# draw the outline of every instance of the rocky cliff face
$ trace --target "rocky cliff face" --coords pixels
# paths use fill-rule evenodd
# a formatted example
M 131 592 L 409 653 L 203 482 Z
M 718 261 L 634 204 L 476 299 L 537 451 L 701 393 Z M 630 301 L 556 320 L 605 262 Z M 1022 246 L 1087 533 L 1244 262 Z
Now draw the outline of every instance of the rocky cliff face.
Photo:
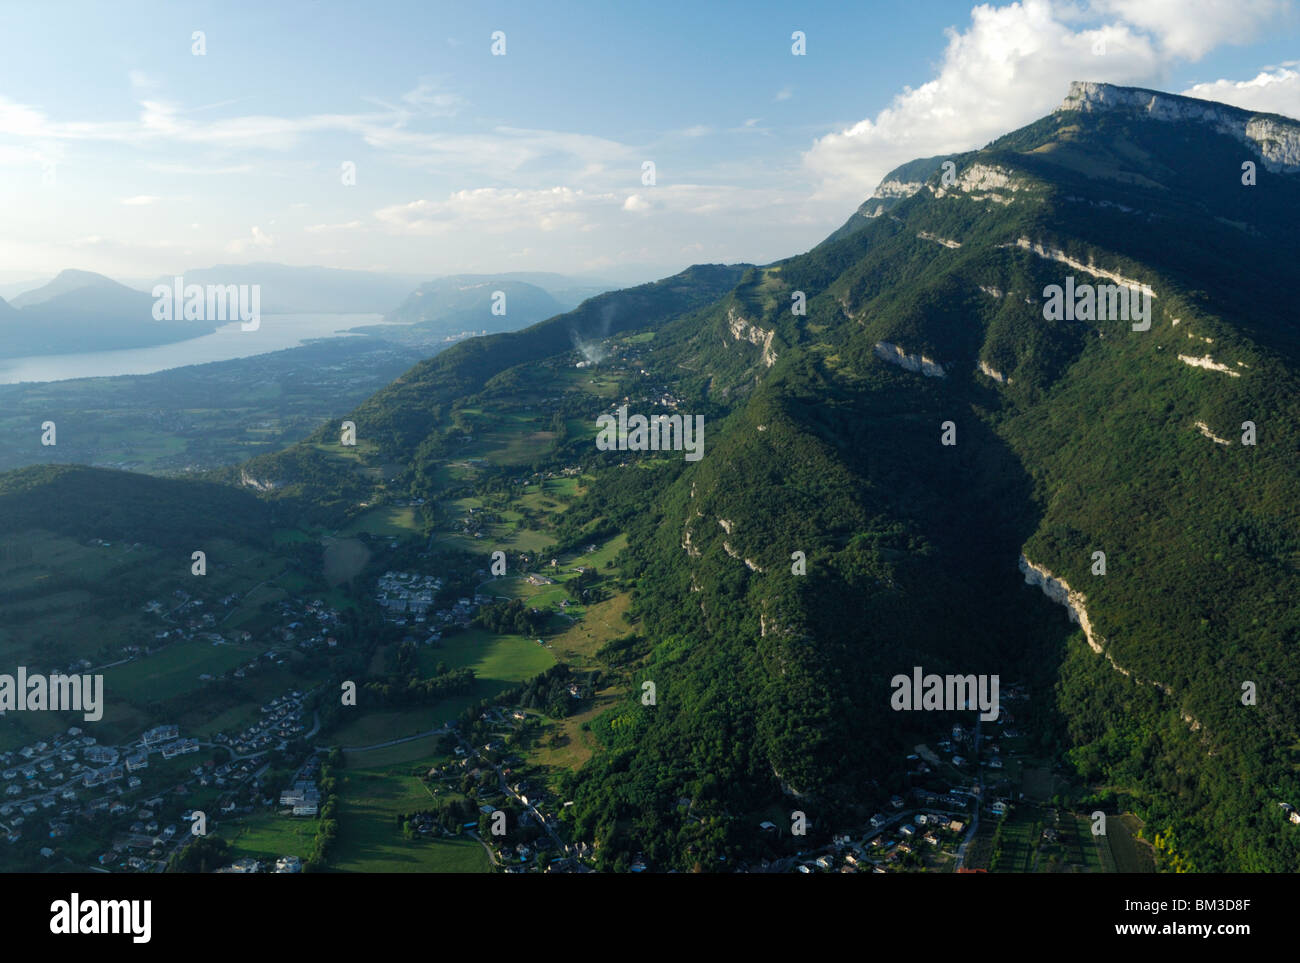
M 1081 593 L 1073 590 L 1064 580 L 1057 577 L 1047 569 L 1031 561 L 1022 554 L 1019 559 L 1019 569 L 1025 577 L 1026 584 L 1039 586 L 1048 598 L 1066 608 L 1071 621 L 1079 624 L 1091 649 L 1098 654 L 1102 654 L 1105 640 L 1095 635 L 1085 607 L 1086 597 Z
M 1155 120 L 1170 122 L 1197 122 L 1207 124 L 1220 133 L 1234 137 L 1259 153 L 1267 170 L 1274 172 L 1300 172 L 1300 123 L 1276 116 L 1260 114 L 1212 102 L 1136 88 L 1120 87 L 1103 83 L 1074 81 L 1059 110 L 1075 110 L 1087 112 L 1128 109 L 1144 112 Z
M 731 335 L 737 340 L 744 340 L 762 348 L 762 362 L 767 367 L 771 367 L 777 359 L 777 355 L 772 347 L 772 343 L 775 331 L 762 329 L 743 318 L 733 308 L 729 308 L 727 317 L 728 325 Z
M 922 354 L 909 354 L 901 347 L 893 343 L 881 341 L 874 345 L 874 353 L 883 360 L 900 366 L 907 370 L 921 373 L 925 376 L 943 378 L 948 374 L 942 364 Z
M 1111 654 L 1105 650 L 1106 639 L 1096 633 L 1090 621 L 1085 607 L 1086 596 L 1070 587 L 1068 583 L 1043 566 L 1035 563 L 1022 554 L 1019 558 L 1018 565 L 1027 585 L 1038 586 L 1050 600 L 1066 608 L 1069 618 L 1083 630 L 1087 643 L 1094 653 L 1105 656 L 1115 670 L 1141 685 L 1151 685 L 1168 696 L 1174 695 L 1172 687 L 1158 681 L 1139 678 L 1117 662 Z M 1182 718 L 1195 732 L 1203 727 L 1189 712 L 1183 712 Z

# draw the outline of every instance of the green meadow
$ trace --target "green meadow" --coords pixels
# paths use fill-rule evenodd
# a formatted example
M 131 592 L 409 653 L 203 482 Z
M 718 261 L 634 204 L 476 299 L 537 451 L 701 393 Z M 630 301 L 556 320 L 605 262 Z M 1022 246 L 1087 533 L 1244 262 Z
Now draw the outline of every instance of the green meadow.
M 428 807 L 433 797 L 418 777 L 393 769 L 381 768 L 359 769 L 350 767 L 339 773 L 341 803 L 336 851 L 330 861 L 332 869 L 343 872 L 479 873 L 491 871 L 491 861 L 480 843 L 469 837 L 406 840 L 396 820 L 401 815 Z

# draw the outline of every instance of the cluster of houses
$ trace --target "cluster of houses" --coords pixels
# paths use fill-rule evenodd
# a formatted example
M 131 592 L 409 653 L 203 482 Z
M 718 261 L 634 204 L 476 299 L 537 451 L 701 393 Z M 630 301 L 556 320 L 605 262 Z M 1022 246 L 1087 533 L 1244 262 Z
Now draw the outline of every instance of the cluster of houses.
M 98 746 L 96 738 L 84 735 L 79 727 L 73 726 L 66 733 L 0 754 L 0 764 L 5 767 L 0 775 L 6 785 L 0 803 L 0 830 L 11 844 L 21 839 L 26 818 L 41 810 L 48 810 L 61 803 L 74 803 L 78 796 L 77 785 L 95 785 L 95 774 L 101 771 L 99 767 L 117 762 L 118 750 Z M 114 778 L 121 778 L 120 770 Z
M 431 633 L 424 641 L 430 643 L 441 639 L 443 630 L 451 627 L 468 628 L 479 607 L 491 602 L 491 597 L 479 594 L 472 597 L 459 598 L 452 606 L 434 611 L 435 597 L 444 583 L 440 577 L 410 572 L 397 572 L 389 571 L 379 578 L 375 596 L 377 604 L 384 609 L 386 620 L 400 626 L 406 626 L 408 614 L 414 624 L 427 625 Z
M 169 610 L 164 602 L 152 599 L 142 608 L 173 626 L 155 632 L 152 645 L 125 645 L 121 650 L 130 658 L 149 655 L 168 645 L 184 641 L 203 641 L 218 645 L 246 644 L 253 641 L 252 633 L 242 630 L 217 632 L 218 618 L 212 611 L 201 611 L 207 603 L 178 588 L 172 595 L 180 603 Z M 311 601 L 289 600 L 280 603 L 281 624 L 270 630 L 267 635 L 272 642 L 293 645 L 305 651 L 335 648 L 338 639 L 331 632 L 340 624 L 341 615 L 317 598 Z M 256 658 L 227 672 L 232 679 L 243 679 L 260 667 Z M 272 649 L 261 657 L 271 664 L 285 664 L 284 654 Z M 239 602 L 240 596 L 232 594 L 218 599 L 215 604 L 227 609 Z M 203 674 L 198 677 L 205 681 L 212 679 L 211 675 Z
M 946 759 L 923 744 L 906 757 L 908 789 L 890 797 L 886 811 L 872 816 L 860 841 L 846 835 L 833 837 L 833 845 L 795 860 L 791 868 L 797 872 L 892 872 L 895 864 L 914 852 L 954 854 L 976 811 L 983 811 L 996 819 L 1013 813 L 1012 784 L 1005 776 L 1007 758 L 1016 756 L 1012 751 L 1003 752 L 1002 739 L 1017 737 L 1014 712 L 1005 705 L 1029 699 L 1023 685 L 1004 686 L 999 716 L 993 725 L 983 724 L 976 748 L 976 727 L 954 724 L 932 743 Z M 781 829 L 771 821 L 760 823 L 760 832 L 776 836 Z M 1051 827 L 1043 834 L 1050 842 L 1059 836 L 1059 830 Z M 763 865 L 764 870 L 787 868 L 787 862 Z M 1300 823 L 1300 813 L 1292 819 Z M 972 765 L 978 754 L 978 766 Z
M 273 637 L 284 643 L 293 645 L 305 652 L 333 649 L 339 643 L 334 633 L 341 621 L 340 613 L 329 608 L 320 598 L 309 602 L 285 601 L 279 604 L 282 624 L 270 632 Z M 276 659 L 278 664 L 282 664 L 283 658 L 269 651 L 264 657 Z M 243 677 L 235 673 L 237 678 Z
M 221 733 L 214 737 L 215 742 L 228 748 L 238 756 L 274 749 L 283 749 L 288 742 L 306 731 L 306 725 L 302 691 L 293 690 L 287 694 L 275 698 L 260 708 L 261 718 L 245 729 L 232 735 Z
M 417 573 L 388 571 L 377 580 L 376 601 L 392 620 L 406 613 L 423 619 L 433 605 L 435 596 L 443 587 L 443 579 L 437 576 Z
M 214 872 L 226 874 L 249 874 L 263 872 L 263 862 L 253 857 L 243 857 L 224 867 L 219 868 Z M 289 855 L 276 859 L 274 873 L 301 873 L 301 862 L 298 856 Z
M 289 787 L 281 792 L 279 803 L 281 807 L 292 807 L 292 815 L 297 816 L 314 816 L 319 813 L 320 793 L 313 779 L 298 779 Z
M 38 811 L 59 808 L 41 834 L 52 839 L 67 835 L 73 819 L 93 819 L 101 815 L 122 816 L 133 809 L 119 797 L 142 786 L 142 779 L 133 773 L 148 768 L 150 754 L 157 752 L 168 758 L 199 750 L 197 740 L 180 738 L 177 725 L 161 725 L 144 733 L 138 743 L 122 747 L 100 745 L 95 737 L 84 735 L 80 727 L 70 727 L 66 733 L 0 756 L 0 764 L 13 766 L 0 773 L 5 782 L 4 802 L 0 804 L 0 829 L 11 844 L 22 839 L 24 820 Z M 163 803 L 162 797 L 148 801 L 140 808 L 139 825 L 131 828 L 132 837 L 158 832 L 152 812 Z M 163 843 L 175 834 L 174 826 L 156 839 L 134 840 L 134 845 L 149 848 Z M 103 788 L 106 794 L 78 805 L 81 789 Z
M 126 803 L 134 790 L 144 791 L 138 771 L 148 769 L 151 756 L 171 759 L 200 751 L 198 739 L 182 737 L 177 724 L 159 724 L 142 733 L 138 740 L 125 746 L 105 746 L 73 726 L 65 734 L 0 755 L 1 776 L 8 784 L 0 798 L 0 831 L 11 844 L 22 840 L 27 819 L 42 810 L 50 810 L 48 828 L 37 835 L 54 839 L 66 835 L 74 822 L 123 819 L 137 807 L 133 824 L 113 829 L 119 834 L 98 861 L 102 865 L 147 872 L 162 870 L 168 851 L 186 841 L 188 835 L 170 826 L 159 828 L 161 810 L 176 805 L 176 813 L 194 790 L 210 786 L 227 791 L 218 800 L 219 815 L 251 810 L 257 805 L 274 806 L 275 798 L 264 798 L 255 773 L 264 763 L 251 754 L 269 748 L 285 749 L 288 739 L 303 732 L 303 692 L 293 691 L 262 706 L 262 720 L 236 735 L 216 734 L 215 742 L 228 746 L 237 756 L 220 766 L 211 761 L 194 766 L 190 773 L 193 777 L 142 803 Z M 316 762 L 314 755 L 299 774 L 307 778 L 314 774 Z M 82 803 L 77 798 L 87 789 L 100 793 Z M 181 817 L 186 820 L 196 817 L 192 810 Z M 313 805 L 318 801 L 304 799 L 302 805 Z

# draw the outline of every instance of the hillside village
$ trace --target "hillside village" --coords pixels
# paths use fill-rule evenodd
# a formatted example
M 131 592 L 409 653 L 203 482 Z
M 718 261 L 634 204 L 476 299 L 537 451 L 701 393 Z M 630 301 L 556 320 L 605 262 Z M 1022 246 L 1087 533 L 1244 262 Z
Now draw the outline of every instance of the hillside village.
M 11 846 L 29 835 L 57 841 L 75 830 L 103 839 L 110 845 L 95 861 L 100 865 L 144 871 L 161 871 L 169 854 L 189 840 L 189 824 L 199 801 L 208 807 L 209 826 L 220 816 L 274 804 L 274 798 L 265 795 L 259 776 L 269 767 L 258 759 L 271 751 L 283 752 L 308 734 L 302 716 L 303 692 L 293 691 L 261 707 L 262 720 L 240 731 L 217 733 L 210 743 L 182 736 L 174 723 L 153 726 L 127 745 L 105 746 L 74 725 L 61 735 L 0 755 L 0 776 L 6 784 L 0 810 L 0 831 Z M 219 747 L 230 750 L 230 761 L 217 765 L 210 761 L 179 771 L 170 766 L 157 778 L 150 778 L 160 763 Z M 314 815 L 315 809 L 295 809 L 295 815 Z M 47 859 L 56 851 L 42 846 Z

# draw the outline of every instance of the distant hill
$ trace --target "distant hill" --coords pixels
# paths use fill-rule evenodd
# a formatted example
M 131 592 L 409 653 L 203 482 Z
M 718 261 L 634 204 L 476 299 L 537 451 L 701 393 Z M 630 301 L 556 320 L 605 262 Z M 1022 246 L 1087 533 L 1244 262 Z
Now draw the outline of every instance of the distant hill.
M 260 284 L 261 310 L 266 314 L 301 313 L 385 313 L 397 305 L 420 280 L 419 276 L 401 275 L 311 266 L 303 267 L 265 262 L 187 269 L 183 276 L 187 284 Z M 172 276 L 158 278 L 155 283 L 171 284 Z
M 420 276 L 252 262 L 187 270 L 181 275 L 186 285 L 259 285 L 262 314 L 384 314 L 389 321 L 418 322 L 417 340 L 439 339 L 469 330 L 495 332 L 516 330 L 569 309 L 606 289 L 595 279 L 540 272 L 520 272 L 497 275 L 455 275 L 422 282 Z M 93 272 L 68 268 L 48 282 L 0 303 L 0 324 L 6 324 L 0 344 L 0 358 L 157 346 L 200 336 L 215 330 L 221 322 L 154 321 L 152 290 L 154 284 L 172 285 L 175 276 L 162 276 L 146 283 L 144 291 Z M 492 292 L 500 290 L 506 293 L 506 315 L 492 314 Z M 382 335 L 382 328 L 367 329 Z
M 394 309 L 386 314 L 384 320 L 391 323 L 413 323 L 424 329 L 441 334 L 455 334 L 465 330 L 484 331 L 491 333 L 516 330 L 565 311 L 567 306 L 546 290 L 534 284 L 492 275 L 454 275 L 422 283 Z M 493 313 L 496 292 L 504 293 L 504 314 Z
M 0 339 L 0 357 L 6 357 L 142 347 L 177 342 L 212 332 L 216 325 L 194 321 L 156 321 L 153 316 L 153 299 L 150 294 L 126 287 L 100 274 L 77 270 L 65 270 L 48 283 L 13 299 L 11 307 L 18 310 L 0 313 L 3 335 Z

